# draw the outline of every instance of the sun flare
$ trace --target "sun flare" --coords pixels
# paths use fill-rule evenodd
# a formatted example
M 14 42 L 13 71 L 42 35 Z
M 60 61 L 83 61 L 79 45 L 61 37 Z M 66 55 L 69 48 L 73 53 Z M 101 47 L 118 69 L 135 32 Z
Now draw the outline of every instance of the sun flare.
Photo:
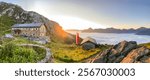
M 76 17 L 64 16 L 49 16 L 49 19 L 55 21 L 59 23 L 63 28 L 63 29 L 67 30 L 65 29 L 80 29 L 78 30 L 89 28 L 89 27 L 96 28 L 108 28 L 105 26 L 100 24 L 90 21 Z

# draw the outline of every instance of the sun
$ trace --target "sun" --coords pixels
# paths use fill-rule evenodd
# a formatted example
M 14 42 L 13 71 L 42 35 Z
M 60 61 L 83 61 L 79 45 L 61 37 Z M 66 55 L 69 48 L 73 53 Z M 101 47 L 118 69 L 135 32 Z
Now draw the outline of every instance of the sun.
M 107 27 L 97 23 L 83 19 L 77 17 L 63 16 L 49 16 L 48 18 L 51 20 L 58 22 L 63 28 L 64 30 L 71 29 L 79 29 L 80 30 L 90 28 L 88 27 L 95 28 L 107 28 Z

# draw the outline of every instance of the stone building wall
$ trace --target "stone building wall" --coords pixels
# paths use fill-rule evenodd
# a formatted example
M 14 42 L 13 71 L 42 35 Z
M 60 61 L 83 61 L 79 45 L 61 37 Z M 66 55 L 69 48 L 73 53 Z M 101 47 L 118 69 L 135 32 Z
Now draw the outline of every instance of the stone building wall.
M 46 29 L 44 25 L 40 26 L 42 27 L 30 28 L 12 28 L 12 34 L 15 35 L 25 36 L 32 37 L 42 37 L 46 36 Z M 14 31 L 16 30 L 20 30 L 18 32 Z

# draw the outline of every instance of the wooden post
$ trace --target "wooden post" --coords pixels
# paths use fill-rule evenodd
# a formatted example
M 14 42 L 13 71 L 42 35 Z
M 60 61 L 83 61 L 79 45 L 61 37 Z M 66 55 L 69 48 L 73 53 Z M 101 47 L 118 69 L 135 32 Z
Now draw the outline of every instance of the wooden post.
M 79 45 L 79 33 L 77 31 L 76 36 L 76 45 Z

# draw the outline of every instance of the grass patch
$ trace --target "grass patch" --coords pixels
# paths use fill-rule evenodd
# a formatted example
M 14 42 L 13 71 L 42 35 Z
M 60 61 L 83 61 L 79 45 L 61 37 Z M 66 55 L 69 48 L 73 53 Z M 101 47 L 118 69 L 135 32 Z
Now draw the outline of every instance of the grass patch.
M 81 46 L 78 46 L 74 44 L 70 44 L 69 46 L 69 44 L 57 43 L 52 43 L 46 46 L 49 47 L 51 50 L 53 54 L 52 54 L 54 58 L 55 62 L 63 62 L 61 61 L 66 62 L 79 62 L 90 57 L 90 56 L 94 55 L 103 50 L 105 49 L 107 49 L 102 46 L 99 47 L 91 50 L 86 51 L 88 50 L 83 50 Z
M 27 39 L 23 37 L 16 37 L 15 40 L 11 41 L 14 43 L 21 44 L 38 44 L 38 43 Z
M 8 15 L 3 15 L 1 16 L 0 17 L 0 37 L 3 35 L 11 32 L 11 26 L 17 22 L 12 18 L 7 16 Z
M 145 44 L 140 44 L 140 46 L 144 46 L 150 49 L 150 43 L 143 43 Z
M 5 43 L 2 47 L 1 45 L 0 52 L 0 63 L 25 63 L 29 62 L 30 63 L 34 63 L 41 60 L 45 57 L 46 53 L 45 49 L 34 47 L 22 47 L 18 46 L 11 42 L 6 44 Z
M 42 45 L 38 43 L 27 39 L 23 37 L 16 37 L 14 38 L 5 38 L 1 40 L 0 41 L 1 46 L 3 44 L 5 44 L 11 42 L 17 44 L 35 44 Z
M 44 58 L 46 54 L 46 50 L 42 48 L 36 47 L 25 47 L 17 46 L 20 44 L 39 44 L 35 42 L 34 42 L 22 37 L 17 37 L 13 38 L 4 38 L 0 40 L 0 61 L 1 63 L 5 62 L 8 63 L 6 62 L 11 63 L 25 63 L 27 62 L 34 63 L 43 59 L 44 59 Z M 17 45 L 15 44 L 19 44 Z

